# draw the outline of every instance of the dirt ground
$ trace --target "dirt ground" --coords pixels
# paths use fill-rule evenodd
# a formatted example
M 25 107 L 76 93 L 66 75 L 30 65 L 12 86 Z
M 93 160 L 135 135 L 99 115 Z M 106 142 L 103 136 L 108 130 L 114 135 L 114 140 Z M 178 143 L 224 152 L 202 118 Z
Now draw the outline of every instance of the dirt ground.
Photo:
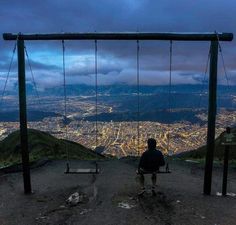
M 149 190 L 150 178 L 147 174 L 147 191 L 143 197 L 138 197 L 139 186 L 135 179 L 135 171 L 137 164 L 137 159 L 131 159 L 111 160 L 105 160 L 97 162 L 102 172 L 96 176 L 90 175 L 77 175 L 73 174 L 67 175 L 63 173 L 65 166 L 65 162 L 61 161 L 53 161 L 40 168 L 31 170 L 32 186 L 34 193 L 30 195 L 23 195 L 22 173 L 6 174 L 0 175 L 0 193 L 1 197 L 0 208 L 0 225 L 65 225 L 122 225 L 126 224 L 149 225 L 153 224 L 174 225 L 236 225 L 236 197 L 232 196 L 222 197 L 215 194 L 221 191 L 222 173 L 221 168 L 215 168 L 213 173 L 212 192 L 212 196 L 205 196 L 202 194 L 203 184 L 203 167 L 190 163 L 171 162 L 171 166 L 172 174 L 158 174 L 157 196 L 153 196 Z M 228 192 L 236 193 L 236 170 L 231 169 L 229 174 L 228 187 Z M 66 202 L 69 196 L 76 192 L 83 196 L 82 202 L 75 206 L 70 206 Z M 85 168 L 94 166 L 90 161 L 72 161 L 71 166 L 77 168 Z

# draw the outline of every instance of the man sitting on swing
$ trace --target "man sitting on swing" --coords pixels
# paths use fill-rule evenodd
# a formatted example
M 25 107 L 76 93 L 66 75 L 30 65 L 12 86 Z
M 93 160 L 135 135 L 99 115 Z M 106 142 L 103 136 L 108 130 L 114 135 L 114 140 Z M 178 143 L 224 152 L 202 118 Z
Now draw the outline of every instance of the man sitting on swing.
M 145 181 L 144 174 L 152 174 L 151 181 L 152 179 L 152 194 L 154 195 L 156 194 L 155 190 L 156 184 L 156 174 L 159 170 L 159 167 L 165 165 L 164 157 L 161 151 L 157 150 L 156 147 L 156 140 L 152 138 L 149 138 L 147 142 L 148 146 L 148 150 L 145 151 L 142 155 L 140 159 L 137 172 L 138 176 L 138 179 L 141 186 L 141 190 L 139 194 L 140 195 L 144 194 L 145 190 L 144 181 Z

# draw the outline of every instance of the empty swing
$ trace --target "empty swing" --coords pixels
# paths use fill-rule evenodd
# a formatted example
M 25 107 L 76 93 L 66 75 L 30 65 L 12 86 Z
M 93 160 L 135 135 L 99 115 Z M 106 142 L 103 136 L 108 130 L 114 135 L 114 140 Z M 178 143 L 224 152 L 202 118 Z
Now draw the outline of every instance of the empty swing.
M 96 161 L 95 162 L 95 168 L 71 168 L 70 165 L 69 151 L 66 142 L 66 148 L 67 160 L 65 174 L 97 174 L 101 171 L 100 170 Z M 67 102 L 66 83 L 66 79 L 65 60 L 65 44 L 63 39 L 62 42 L 62 51 L 63 57 L 62 61 L 63 65 L 63 79 L 64 99 L 64 113 L 65 127 L 66 139 L 68 139 L 68 134 L 67 111 Z M 95 76 L 96 96 L 96 119 L 97 117 L 97 40 L 95 40 Z M 97 145 L 97 118 L 96 120 L 96 147 Z

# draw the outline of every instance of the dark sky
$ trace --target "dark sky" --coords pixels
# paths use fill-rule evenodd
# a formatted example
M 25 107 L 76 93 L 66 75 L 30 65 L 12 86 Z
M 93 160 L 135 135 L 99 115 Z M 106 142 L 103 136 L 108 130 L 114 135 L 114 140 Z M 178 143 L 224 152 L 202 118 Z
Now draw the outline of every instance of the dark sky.
M 25 33 L 86 32 L 120 32 L 124 31 L 153 32 L 235 32 L 236 10 L 236 0 L 199 0 L 195 1 L 183 0 L 106 0 L 45 0 L 41 1 L 25 0 L 1 0 L 0 15 L 0 33 L 9 32 L 16 33 L 20 32 Z M 98 41 L 98 60 L 99 84 L 123 83 L 136 84 L 136 41 Z M 26 44 L 37 85 L 42 88 L 49 86 L 58 86 L 62 84 L 62 47 L 59 41 L 33 41 Z M 202 81 L 209 49 L 209 43 L 173 42 L 173 83 L 198 83 Z M 168 83 L 169 67 L 169 42 L 159 41 L 140 41 L 140 84 L 164 84 Z M 66 41 L 66 63 L 67 83 L 94 83 L 94 41 Z M 236 65 L 235 61 L 236 51 L 236 41 L 221 43 L 230 83 L 235 84 Z M 9 65 L 14 42 L 4 41 L 1 37 L 0 42 L 0 88 L 2 89 Z M 16 62 L 14 62 L 9 83 L 7 87 L 11 88 L 16 81 Z M 225 84 L 226 80 L 223 71 L 222 63 L 219 56 L 219 83 Z M 32 81 L 30 73 L 27 72 L 28 83 Z

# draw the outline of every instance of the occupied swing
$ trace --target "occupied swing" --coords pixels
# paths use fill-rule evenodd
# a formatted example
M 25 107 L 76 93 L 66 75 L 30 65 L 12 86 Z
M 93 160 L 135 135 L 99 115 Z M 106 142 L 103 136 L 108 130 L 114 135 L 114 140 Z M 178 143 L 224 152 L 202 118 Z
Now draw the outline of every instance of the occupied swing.
M 137 112 L 138 118 L 137 132 L 138 140 L 138 151 L 140 155 L 139 146 L 140 148 L 140 134 L 139 130 L 140 112 L 140 72 L 140 62 L 139 58 L 140 50 L 139 40 L 137 40 L 137 59 L 136 57 L 137 63 L 137 94 L 138 98 L 137 105 L 138 105 L 137 109 L 138 113 Z M 172 40 L 170 41 L 169 60 L 169 90 L 168 94 L 169 108 L 169 113 L 171 110 L 171 96 L 172 78 Z M 167 162 L 166 163 L 165 170 L 160 170 L 154 172 L 156 173 L 167 174 L 171 173 L 170 169 L 169 168 L 169 163 L 166 159 Z M 170 154 L 169 145 L 169 141 L 170 137 L 169 132 L 170 128 L 168 125 L 167 144 L 167 152 L 168 154 L 167 159 Z M 143 174 L 153 174 L 150 172 L 143 172 Z M 139 172 L 137 169 L 136 173 L 138 174 Z

